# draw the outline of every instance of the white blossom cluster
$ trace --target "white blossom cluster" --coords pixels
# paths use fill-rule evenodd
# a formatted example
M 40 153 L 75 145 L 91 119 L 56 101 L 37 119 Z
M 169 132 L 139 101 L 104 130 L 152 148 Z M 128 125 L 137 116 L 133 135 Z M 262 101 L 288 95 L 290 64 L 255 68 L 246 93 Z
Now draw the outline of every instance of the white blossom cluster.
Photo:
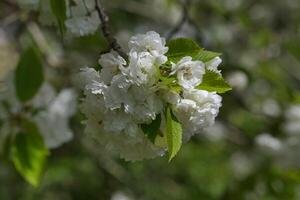
M 95 9 L 95 1 L 93 0 L 72 0 L 72 4 L 71 1 L 67 1 L 67 15 L 68 19 L 65 21 L 65 25 L 69 32 L 77 36 L 82 36 L 90 34 L 95 33 L 98 28 L 100 24 L 100 20 L 97 12 Z
M 99 72 L 92 68 L 85 67 L 80 74 L 79 79 L 84 87 L 85 98 L 82 100 L 81 109 L 87 118 L 85 122 L 86 126 L 85 132 L 98 139 L 99 143 L 108 150 L 115 152 L 126 160 L 139 160 L 163 155 L 166 149 L 166 145 L 152 143 L 143 132 L 141 124 L 150 124 L 159 114 L 162 118 L 160 127 L 160 131 L 164 134 L 166 125 L 164 115 L 166 106 L 170 106 L 181 124 L 183 128 L 183 137 L 186 142 L 193 135 L 198 133 L 204 128 L 213 124 L 221 106 L 221 102 L 222 98 L 214 92 L 196 89 L 196 86 L 202 83 L 202 78 L 205 73 L 206 69 L 212 69 L 220 73 L 217 68 L 221 61 L 219 56 L 206 63 L 199 61 L 195 61 L 189 56 L 183 58 L 177 63 L 171 63 L 170 71 L 166 77 L 173 76 L 176 83 L 181 88 L 181 92 L 174 91 L 167 87 L 161 85 L 161 80 L 162 66 L 168 62 L 166 54 L 168 50 L 165 39 L 155 32 L 151 31 L 145 34 L 141 34 L 131 37 L 129 43 L 128 62 L 114 51 L 101 55 L 99 62 L 102 68 Z
M 26 103 L 26 106 L 29 106 L 32 111 L 24 111 L 24 104 L 21 103 L 16 96 L 14 87 L 12 81 L 10 82 L 6 82 L 6 88 L 0 92 L 0 119 L 3 123 L 0 129 L 0 139 L 10 134 L 19 132 L 17 124 L 15 127 L 11 122 L 11 118 L 15 115 L 21 114 L 32 121 L 35 122 L 44 140 L 46 146 L 51 149 L 56 148 L 73 139 L 73 133 L 69 127 L 69 120 L 71 116 L 73 116 L 76 110 L 76 95 L 74 89 L 63 89 L 60 93 L 56 94 L 56 92 L 50 84 L 46 83 L 42 86 L 37 94 L 30 102 Z M 14 78 L 8 77 L 12 80 Z
M 292 135 L 299 135 L 300 131 L 300 104 L 292 104 L 294 105 L 290 105 L 286 111 L 285 114 L 286 121 L 283 127 L 284 131 L 289 134 Z
M 95 8 L 95 0 L 66 0 L 66 15 L 67 19 L 64 22 L 65 28 L 66 26 L 68 32 L 76 36 L 83 36 L 95 33 L 98 28 L 100 24 L 100 20 L 97 12 Z M 55 25 L 57 22 L 57 20 L 53 13 L 51 8 L 51 4 L 50 0 L 17 0 L 20 7 L 25 9 L 39 11 L 39 21 L 46 25 Z

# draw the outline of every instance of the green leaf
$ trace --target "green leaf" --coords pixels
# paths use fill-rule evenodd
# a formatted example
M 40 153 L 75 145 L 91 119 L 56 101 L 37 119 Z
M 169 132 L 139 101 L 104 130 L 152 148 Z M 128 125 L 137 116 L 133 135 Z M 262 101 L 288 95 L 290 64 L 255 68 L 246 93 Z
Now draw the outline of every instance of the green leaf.
M 215 52 L 204 50 L 201 51 L 197 54 L 198 55 L 193 58 L 196 60 L 200 60 L 205 63 L 206 62 L 210 61 L 211 60 L 216 57 L 220 56 L 221 54 L 222 53 Z
M 202 50 L 203 49 L 199 47 L 198 44 L 191 39 L 185 38 L 179 38 L 175 39 L 168 41 L 167 45 L 169 49 L 166 55 L 169 57 L 182 57 L 187 56 L 187 55 L 196 53 L 200 50 Z
M 12 149 L 12 159 L 15 167 L 18 172 L 31 184 L 36 187 L 39 185 L 40 179 L 43 172 L 44 166 L 46 162 L 47 156 L 50 154 L 44 144 L 43 140 L 36 125 L 32 122 L 23 119 L 22 124 L 22 131 L 17 134 L 13 142 Z
M 141 127 L 144 133 L 149 139 L 153 144 L 154 142 L 156 137 L 159 133 L 159 130 L 161 122 L 161 114 L 157 114 L 159 115 L 156 115 L 155 121 L 154 119 L 150 124 L 142 124 Z
M 173 159 L 180 149 L 182 144 L 182 129 L 181 125 L 176 118 L 172 112 L 170 107 L 168 107 L 166 111 L 166 132 L 168 148 L 169 162 Z
M 197 89 L 206 90 L 210 92 L 224 93 L 231 90 L 232 89 L 230 85 L 224 80 L 222 76 L 217 73 L 213 71 L 207 70 L 203 77 L 203 79 L 202 83 L 198 86 L 196 87 Z
M 17 67 L 15 74 L 15 83 L 16 93 L 18 98 L 21 102 L 25 102 L 33 98 L 39 89 L 43 82 L 44 77 L 43 72 L 43 68 L 41 59 L 39 54 L 36 49 L 32 48 L 34 47 L 28 47 L 22 54 Z
M 292 39 L 292 41 L 286 42 L 284 45 L 284 46 L 292 56 L 293 56 L 300 61 L 300 40 L 298 39 Z
M 167 88 L 177 93 L 179 93 L 182 89 L 180 85 L 178 85 L 177 81 L 175 80 L 177 80 L 175 76 L 168 76 L 166 77 L 162 76 L 161 75 L 160 80 L 161 81 L 159 85 L 162 88 Z
M 186 56 L 190 56 L 193 58 L 200 52 L 202 51 L 202 48 L 198 46 L 198 44 L 192 40 L 191 39 L 183 38 L 177 38 L 179 39 L 174 39 L 169 41 L 167 44 L 167 45 L 169 49 L 165 56 L 167 56 L 169 61 L 172 62 L 176 63 Z
M 65 0 L 51 0 L 51 8 L 52 12 L 54 15 L 56 17 L 60 32 L 63 36 L 63 34 L 65 30 L 65 20 L 67 19 L 66 12 L 66 4 Z
M 169 61 L 176 63 L 182 58 L 186 56 L 190 56 L 195 60 L 199 60 L 203 62 L 206 62 L 222 54 L 214 52 L 204 50 L 204 49 L 200 47 L 197 43 L 190 39 L 184 38 L 177 38 L 179 39 L 174 39 L 169 41 L 166 45 L 170 48 L 169 49 L 166 55 L 168 56 Z

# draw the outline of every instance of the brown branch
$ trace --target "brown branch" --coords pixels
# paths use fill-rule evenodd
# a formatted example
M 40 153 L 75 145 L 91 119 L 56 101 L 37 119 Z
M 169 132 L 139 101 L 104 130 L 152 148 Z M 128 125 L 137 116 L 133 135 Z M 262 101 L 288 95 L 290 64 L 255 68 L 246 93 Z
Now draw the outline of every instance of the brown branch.
M 113 36 L 111 32 L 108 24 L 109 20 L 109 18 L 104 9 L 100 1 L 101 0 L 95 0 L 95 8 L 98 14 L 101 21 L 101 28 L 103 35 L 108 43 L 110 49 L 112 49 L 119 53 L 120 55 L 121 56 L 126 59 L 127 57 L 126 53 L 123 52 L 120 45 L 119 45 L 117 41 Z
M 176 33 L 181 30 L 184 24 L 189 21 L 189 10 L 191 3 L 191 1 L 189 0 L 185 0 L 185 1 L 182 6 L 182 18 L 180 20 L 170 32 L 166 35 L 166 39 L 168 40 L 172 38 Z

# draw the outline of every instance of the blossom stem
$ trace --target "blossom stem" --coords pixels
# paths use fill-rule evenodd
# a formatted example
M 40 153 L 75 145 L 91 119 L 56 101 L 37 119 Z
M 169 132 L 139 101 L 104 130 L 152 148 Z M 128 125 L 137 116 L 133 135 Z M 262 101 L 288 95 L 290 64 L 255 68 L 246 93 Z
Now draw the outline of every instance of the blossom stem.
M 95 0 L 95 8 L 98 14 L 101 21 L 101 28 L 103 35 L 108 43 L 109 44 L 109 48 L 114 50 L 120 54 L 120 56 L 121 56 L 126 59 L 127 57 L 126 53 L 123 52 L 120 45 L 119 45 L 117 41 L 113 36 L 111 32 L 108 24 L 109 20 L 109 18 L 104 9 L 100 0 Z

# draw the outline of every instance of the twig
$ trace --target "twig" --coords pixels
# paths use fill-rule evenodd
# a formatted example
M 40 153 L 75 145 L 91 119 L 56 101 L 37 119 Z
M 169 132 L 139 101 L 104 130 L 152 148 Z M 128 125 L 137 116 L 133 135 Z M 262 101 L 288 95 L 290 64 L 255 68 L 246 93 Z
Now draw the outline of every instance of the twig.
M 184 24 L 189 21 L 189 10 L 191 3 L 191 1 L 189 0 L 185 0 L 185 1 L 182 6 L 182 17 L 175 27 L 166 35 L 166 39 L 168 40 L 172 38 L 178 31 L 180 31 Z
M 103 35 L 106 39 L 109 45 L 109 47 L 119 53 L 123 58 L 127 58 L 126 52 L 125 54 L 121 49 L 121 47 L 117 42 L 117 41 L 113 36 L 109 28 L 108 21 L 109 23 L 109 19 L 108 16 L 105 11 L 101 3 L 100 4 L 100 0 L 95 0 L 95 7 L 101 21 L 101 28 Z

